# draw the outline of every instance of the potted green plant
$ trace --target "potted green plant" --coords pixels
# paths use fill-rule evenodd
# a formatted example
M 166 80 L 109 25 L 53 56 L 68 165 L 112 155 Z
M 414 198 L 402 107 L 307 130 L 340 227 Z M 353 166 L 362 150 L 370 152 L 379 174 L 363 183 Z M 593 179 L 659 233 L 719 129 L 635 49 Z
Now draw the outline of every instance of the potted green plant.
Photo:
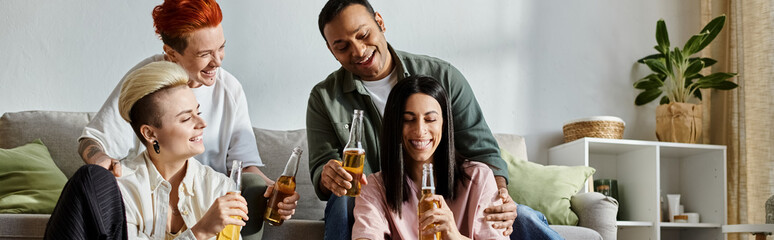
M 635 105 L 643 105 L 661 97 L 656 116 L 656 134 L 660 141 L 696 143 L 701 133 L 701 128 L 702 109 L 700 104 L 694 104 L 694 98 L 700 102 L 702 98 L 700 89 L 714 89 L 727 90 L 736 88 L 737 84 L 727 80 L 737 74 L 735 73 L 716 72 L 705 76 L 700 73 L 702 69 L 714 65 L 717 61 L 710 58 L 690 57 L 702 50 L 710 44 L 724 27 L 725 16 L 721 15 L 708 23 L 699 34 L 694 35 L 687 41 L 682 49 L 676 47 L 671 51 L 665 20 L 661 19 L 657 22 L 656 33 L 656 49 L 658 53 L 639 59 L 638 62 L 648 66 L 652 73 L 634 83 L 634 88 L 643 90 L 635 99 Z

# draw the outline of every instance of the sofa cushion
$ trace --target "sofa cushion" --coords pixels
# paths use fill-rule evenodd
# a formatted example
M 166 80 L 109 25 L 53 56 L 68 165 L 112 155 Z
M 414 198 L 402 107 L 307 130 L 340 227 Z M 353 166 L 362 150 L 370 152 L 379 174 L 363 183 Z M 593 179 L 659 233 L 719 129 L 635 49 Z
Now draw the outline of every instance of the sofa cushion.
M 291 219 L 286 221 L 280 226 L 273 226 L 269 224 L 264 224 L 264 233 L 261 239 L 293 239 L 312 240 L 323 239 L 325 227 L 323 221 L 317 220 L 307 220 Z
M 0 235 L 0 239 L 43 239 L 47 223 L 50 217 L 50 214 L 0 214 Z
M 35 111 L 25 111 L 23 112 L 10 112 L 4 113 L 0 120 L 0 148 L 4 148 L 8 149 L 20 146 L 36 139 L 40 139 L 45 143 L 48 148 L 52 158 L 61 171 L 69 178 L 78 168 L 84 164 L 77 152 L 78 146 L 77 140 L 85 126 L 93 116 L 93 113 L 77 112 Z
M 299 145 L 303 151 L 296 177 L 296 191 L 300 196 L 295 214 L 292 219 L 318 220 L 322 219 L 324 215 L 325 202 L 318 200 L 309 174 L 309 170 L 306 135 L 305 129 L 283 131 L 254 128 L 259 153 L 265 166 L 259 168 L 268 177 L 276 181 L 282 173 L 294 147 Z
M 509 182 L 508 189 L 509 193 L 515 202 L 528 206 L 544 214 L 550 224 L 559 225 L 577 225 L 578 221 L 578 217 L 571 209 L 570 198 L 579 191 L 588 177 L 594 173 L 595 169 L 583 166 L 546 166 L 513 157 L 508 151 L 501 149 L 501 153 L 509 168 Z
M 54 163 L 45 145 L 39 139 L 28 144 L 12 149 L 0 149 L 0 213 L 51 213 L 54 208 L 67 179 Z

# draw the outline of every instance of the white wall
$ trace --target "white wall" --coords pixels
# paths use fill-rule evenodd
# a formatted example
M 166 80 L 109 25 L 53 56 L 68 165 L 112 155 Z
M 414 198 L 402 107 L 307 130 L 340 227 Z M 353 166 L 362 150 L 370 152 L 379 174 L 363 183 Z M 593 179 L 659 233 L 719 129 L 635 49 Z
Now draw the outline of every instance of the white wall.
M 429 0 L 374 0 L 373 5 L 385 18 L 387 40 L 397 49 L 439 57 L 452 63 L 463 72 L 474 89 L 489 124 L 494 132 L 514 133 L 526 136 L 530 160 L 543 163 L 547 161 L 547 149 L 562 142 L 561 125 L 568 120 L 595 115 L 616 115 L 626 120 L 625 138 L 655 140 L 654 104 L 638 108 L 632 104 L 637 93 L 630 85 L 648 73 L 646 67 L 634 63 L 636 59 L 654 52 L 656 19 L 666 19 L 672 42 L 681 44 L 701 28 L 699 20 L 699 0 L 637 0 L 633 1 L 599 0 L 572 1 L 546 0 L 499 1 Z M 96 111 L 121 77 L 141 59 L 161 52 L 162 44 L 154 34 L 150 11 L 159 1 L 112 1 L 90 0 L 73 1 L 55 0 L 47 1 L 4 0 L 0 11 L 0 113 L 30 110 Z M 248 96 L 250 112 L 254 126 L 272 129 L 295 129 L 305 127 L 305 109 L 310 88 L 340 66 L 325 47 L 316 25 L 317 16 L 324 1 L 294 0 L 272 1 L 221 1 L 227 45 L 224 67 L 240 79 Z

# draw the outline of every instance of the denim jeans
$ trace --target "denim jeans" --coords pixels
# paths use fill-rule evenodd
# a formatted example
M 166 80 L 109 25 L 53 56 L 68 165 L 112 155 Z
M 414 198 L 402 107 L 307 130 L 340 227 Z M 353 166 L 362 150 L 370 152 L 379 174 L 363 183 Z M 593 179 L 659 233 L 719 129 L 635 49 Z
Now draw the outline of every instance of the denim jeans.
M 353 211 L 355 202 L 355 198 L 346 196 L 339 197 L 333 194 L 332 194 L 326 204 L 325 213 L 325 232 L 324 239 L 329 240 L 351 240 L 351 235 L 352 227 L 354 224 L 354 220 Z
M 517 207 L 517 217 L 513 225 L 513 232 L 510 236 L 510 239 L 515 240 L 521 239 L 550 240 L 564 239 L 558 233 L 549 227 L 546 217 L 541 212 L 534 210 L 528 206 L 519 204 Z
M 347 240 L 351 239 L 351 232 L 354 221 L 353 213 L 355 198 L 346 196 L 338 197 L 332 194 L 326 204 L 325 215 L 325 240 Z M 557 232 L 550 228 L 544 215 L 528 206 L 519 204 L 517 208 L 517 217 L 513 225 L 514 230 L 509 239 L 536 239 L 540 240 L 545 239 L 552 240 L 563 239 Z

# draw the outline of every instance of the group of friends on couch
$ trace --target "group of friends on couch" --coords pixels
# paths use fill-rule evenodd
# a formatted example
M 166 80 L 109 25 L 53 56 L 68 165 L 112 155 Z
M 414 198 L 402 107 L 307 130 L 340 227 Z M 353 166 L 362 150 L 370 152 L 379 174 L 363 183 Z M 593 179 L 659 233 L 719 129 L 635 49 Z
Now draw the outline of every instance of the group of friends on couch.
M 310 173 L 318 198 L 327 201 L 325 212 L 325 239 L 418 239 L 419 235 L 440 232 L 445 239 L 562 239 L 548 224 L 541 213 L 514 202 L 507 192 L 507 168 L 471 88 L 462 73 L 449 63 L 439 59 L 395 50 L 385 39 L 385 21 L 367 0 L 329 0 L 319 14 L 318 26 L 327 47 L 342 67 L 311 89 L 307 110 L 307 131 Z M 242 172 L 260 177 L 242 178 L 243 189 L 265 189 L 264 198 L 271 194 L 274 182 L 258 169 L 262 164 L 252 130 L 245 94 L 238 79 L 221 67 L 225 49 L 221 9 L 214 0 L 166 0 L 152 10 L 155 30 L 162 40 L 164 53 L 145 58 L 126 74 L 79 137 L 79 153 L 86 163 L 68 180 L 47 226 L 45 238 L 170 239 L 211 239 L 228 225 L 262 225 L 262 219 L 249 219 L 248 211 L 264 212 L 266 204 L 226 192 L 235 184 L 227 176 L 229 164 L 236 160 L 243 161 Z M 349 124 L 355 109 L 363 110 L 363 146 L 366 154 L 362 179 L 354 179 L 342 166 L 342 151 L 349 135 Z M 437 194 L 424 201 L 440 201 L 440 207 L 417 214 L 423 163 L 433 163 Z M 283 219 L 291 219 L 300 196 L 295 192 L 280 202 L 277 209 Z M 351 180 L 364 184 L 360 197 L 344 196 L 352 186 Z

